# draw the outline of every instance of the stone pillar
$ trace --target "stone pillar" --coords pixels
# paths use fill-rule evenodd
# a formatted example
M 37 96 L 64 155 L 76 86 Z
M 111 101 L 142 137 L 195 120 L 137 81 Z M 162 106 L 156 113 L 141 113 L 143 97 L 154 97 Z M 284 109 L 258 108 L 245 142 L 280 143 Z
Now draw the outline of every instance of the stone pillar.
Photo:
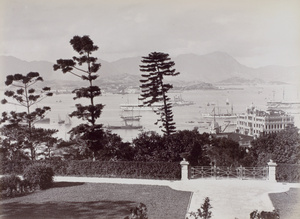
M 189 178 L 189 162 L 185 160 L 185 158 L 183 158 L 183 159 L 180 163 L 181 167 L 181 180 L 188 180 Z
M 276 179 L 276 168 L 277 164 L 274 162 L 272 161 L 274 160 L 270 160 L 270 162 L 268 162 L 268 170 L 269 168 L 268 175 L 268 180 L 273 182 L 277 182 Z

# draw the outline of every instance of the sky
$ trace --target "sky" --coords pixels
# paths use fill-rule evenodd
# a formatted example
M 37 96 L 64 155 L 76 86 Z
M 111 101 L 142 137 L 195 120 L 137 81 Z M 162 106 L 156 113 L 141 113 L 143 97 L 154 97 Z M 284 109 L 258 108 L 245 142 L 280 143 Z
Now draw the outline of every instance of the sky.
M 294 0 L 142 0 L 7 0 L 0 0 L 0 55 L 14 56 L 23 60 L 30 61 L 44 60 L 53 62 L 61 58 L 66 59 L 76 55 L 68 41 L 75 35 L 88 35 L 100 49 L 94 54 L 101 60 L 114 61 L 123 58 L 139 56 L 145 56 L 154 51 L 168 53 L 172 58 L 181 54 L 191 53 L 201 55 L 217 51 L 227 52 L 241 63 L 250 67 L 258 67 L 270 65 L 278 65 L 289 66 L 300 65 L 300 0 Z

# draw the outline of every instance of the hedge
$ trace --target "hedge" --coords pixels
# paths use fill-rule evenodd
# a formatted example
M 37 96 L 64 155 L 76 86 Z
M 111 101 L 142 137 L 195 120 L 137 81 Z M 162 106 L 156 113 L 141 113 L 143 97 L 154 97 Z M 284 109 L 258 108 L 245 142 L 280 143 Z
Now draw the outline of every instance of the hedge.
M 276 168 L 276 177 L 277 181 L 284 182 L 300 182 L 300 165 L 298 164 L 278 164 Z
M 181 173 L 181 168 L 179 163 L 163 162 L 126 162 L 92 161 L 82 161 L 74 160 L 72 161 L 15 161 L 11 161 L 1 162 L 1 174 L 15 174 L 22 175 L 26 167 L 34 163 L 44 163 L 49 164 L 52 168 L 56 176 L 78 176 L 101 177 L 130 178 L 155 179 L 180 179 Z

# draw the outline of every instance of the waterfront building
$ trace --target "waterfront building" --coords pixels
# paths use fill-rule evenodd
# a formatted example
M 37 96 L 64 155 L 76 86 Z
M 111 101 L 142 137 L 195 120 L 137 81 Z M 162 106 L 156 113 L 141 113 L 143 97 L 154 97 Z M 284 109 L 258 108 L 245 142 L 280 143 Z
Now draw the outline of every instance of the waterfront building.
M 287 113 L 281 110 L 273 110 L 273 109 L 265 111 L 256 109 L 253 105 L 247 109 L 245 113 L 238 115 L 237 120 L 237 130 L 239 130 L 239 133 L 256 137 L 267 134 L 276 133 L 286 128 L 287 126 L 294 125 L 294 117 Z

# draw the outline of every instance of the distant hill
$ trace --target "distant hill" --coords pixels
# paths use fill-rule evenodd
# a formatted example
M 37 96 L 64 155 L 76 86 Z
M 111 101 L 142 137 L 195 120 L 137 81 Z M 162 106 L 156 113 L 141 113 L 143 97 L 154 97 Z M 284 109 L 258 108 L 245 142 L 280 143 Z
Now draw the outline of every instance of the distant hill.
M 250 83 L 264 83 L 272 81 L 276 81 L 276 83 L 291 83 L 300 81 L 300 66 L 291 67 L 275 66 L 269 66 L 258 68 L 250 68 L 240 63 L 227 53 L 221 52 L 215 52 L 204 55 L 184 54 L 171 58 L 175 63 L 175 68 L 181 75 L 168 79 L 176 84 L 186 85 L 190 82 L 201 81 L 207 83 L 236 83 L 241 84 Z M 26 74 L 31 71 L 36 71 L 40 73 L 46 81 L 51 81 L 60 85 L 64 83 L 63 81 L 68 81 L 68 83 L 79 80 L 68 73 L 63 75 L 62 73 L 53 71 L 53 63 L 46 61 L 37 61 L 27 62 L 11 56 L 0 56 L 0 63 L 1 81 L 5 80 L 6 75 L 18 73 Z M 131 85 L 138 85 L 141 73 L 138 66 L 141 65 L 141 57 L 133 57 L 131 58 L 125 58 L 112 62 L 108 62 L 104 60 L 99 60 L 101 67 L 99 71 L 99 78 L 96 84 L 102 84 Z M 200 87 L 205 85 L 199 85 Z
M 237 85 L 238 85 L 245 84 L 243 85 L 250 84 L 262 84 L 267 83 L 264 80 L 256 78 L 252 79 L 247 79 L 239 77 L 234 77 L 230 78 L 227 79 L 223 80 L 222 80 L 216 83 L 220 84 Z

